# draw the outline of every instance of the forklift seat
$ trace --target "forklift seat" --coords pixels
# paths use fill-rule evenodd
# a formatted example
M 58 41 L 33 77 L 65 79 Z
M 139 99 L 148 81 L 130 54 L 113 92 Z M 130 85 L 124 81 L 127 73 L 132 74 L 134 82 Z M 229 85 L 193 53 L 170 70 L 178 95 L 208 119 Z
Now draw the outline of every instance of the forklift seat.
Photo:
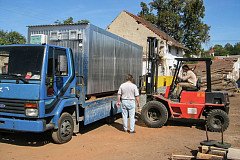
M 199 91 L 201 86 L 201 80 L 199 77 L 197 80 L 196 86 L 190 87 L 192 88 L 188 87 L 184 87 L 181 89 L 188 91 Z

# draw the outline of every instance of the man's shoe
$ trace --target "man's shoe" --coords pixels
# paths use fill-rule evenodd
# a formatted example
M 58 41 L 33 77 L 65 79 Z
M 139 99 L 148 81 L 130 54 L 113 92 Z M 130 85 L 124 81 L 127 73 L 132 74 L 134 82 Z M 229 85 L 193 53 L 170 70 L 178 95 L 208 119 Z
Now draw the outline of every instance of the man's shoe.
M 132 134 L 136 133 L 136 131 L 130 131 L 130 134 Z

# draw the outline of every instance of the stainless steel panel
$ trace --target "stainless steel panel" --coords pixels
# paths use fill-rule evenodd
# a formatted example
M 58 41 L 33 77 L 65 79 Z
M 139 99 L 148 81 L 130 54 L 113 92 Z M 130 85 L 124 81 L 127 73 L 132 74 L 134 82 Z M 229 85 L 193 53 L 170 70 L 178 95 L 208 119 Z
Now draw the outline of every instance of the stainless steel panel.
M 74 54 L 75 68 L 78 75 L 84 76 L 85 83 L 86 87 L 86 94 L 93 94 L 105 92 L 114 91 L 118 89 L 121 83 L 125 82 L 124 77 L 129 73 L 133 75 L 137 85 L 138 83 L 138 79 L 142 72 L 142 47 L 135 44 L 122 38 L 106 31 L 93 25 L 89 24 L 90 25 L 56 25 L 34 26 L 30 26 L 28 30 L 28 41 L 30 38 L 31 34 L 43 34 L 48 35 L 48 44 L 58 45 L 71 48 Z M 50 32 L 53 31 L 63 32 L 64 33 L 69 32 L 69 30 L 78 30 L 82 35 L 82 40 L 66 40 L 66 39 L 55 41 L 50 41 Z

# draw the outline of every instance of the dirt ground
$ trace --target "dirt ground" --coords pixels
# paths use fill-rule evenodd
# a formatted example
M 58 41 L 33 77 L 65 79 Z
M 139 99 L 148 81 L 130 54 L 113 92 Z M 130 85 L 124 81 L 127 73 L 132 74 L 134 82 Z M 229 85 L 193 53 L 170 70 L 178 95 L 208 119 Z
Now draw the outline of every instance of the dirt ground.
M 68 159 L 73 160 L 79 160 L 83 159 L 94 160 L 98 159 L 99 160 L 134 160 L 159 159 L 163 160 L 168 159 L 174 154 L 194 155 L 199 145 L 200 141 L 206 140 L 205 132 L 202 121 L 191 122 L 185 121 L 171 121 L 164 127 L 155 129 L 146 127 L 139 119 L 136 123 L 136 134 L 131 134 L 120 131 L 122 127 L 122 120 L 120 117 L 115 123 L 108 125 L 102 121 L 83 127 L 80 133 L 73 137 L 71 141 L 66 144 L 60 145 L 53 144 L 45 134 L 39 134 L 19 133 L 15 134 L 5 133 L 0 135 L 0 160 L 18 160 L 22 159 L 31 160 L 51 160 L 55 159 L 60 160 L 64 160 Z M 231 143 L 233 147 L 240 148 L 240 98 L 240 93 L 234 97 L 230 97 L 230 126 L 224 133 L 224 141 Z M 221 140 L 221 133 L 215 133 L 209 132 L 209 139 Z

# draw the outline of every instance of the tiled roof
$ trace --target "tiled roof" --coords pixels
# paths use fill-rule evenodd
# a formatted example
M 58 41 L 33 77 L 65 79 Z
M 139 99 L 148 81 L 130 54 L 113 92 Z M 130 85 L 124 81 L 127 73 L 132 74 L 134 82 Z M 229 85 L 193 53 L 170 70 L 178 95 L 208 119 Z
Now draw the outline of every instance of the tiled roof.
M 171 37 L 169 35 L 162 31 L 154 25 L 151 23 L 147 21 L 142 18 L 135 15 L 126 11 L 123 12 L 125 12 L 132 17 L 139 23 L 140 23 L 156 34 L 165 40 L 170 41 L 172 42 L 172 46 L 173 45 L 180 48 L 184 49 L 188 49 L 188 48 L 184 46 Z

